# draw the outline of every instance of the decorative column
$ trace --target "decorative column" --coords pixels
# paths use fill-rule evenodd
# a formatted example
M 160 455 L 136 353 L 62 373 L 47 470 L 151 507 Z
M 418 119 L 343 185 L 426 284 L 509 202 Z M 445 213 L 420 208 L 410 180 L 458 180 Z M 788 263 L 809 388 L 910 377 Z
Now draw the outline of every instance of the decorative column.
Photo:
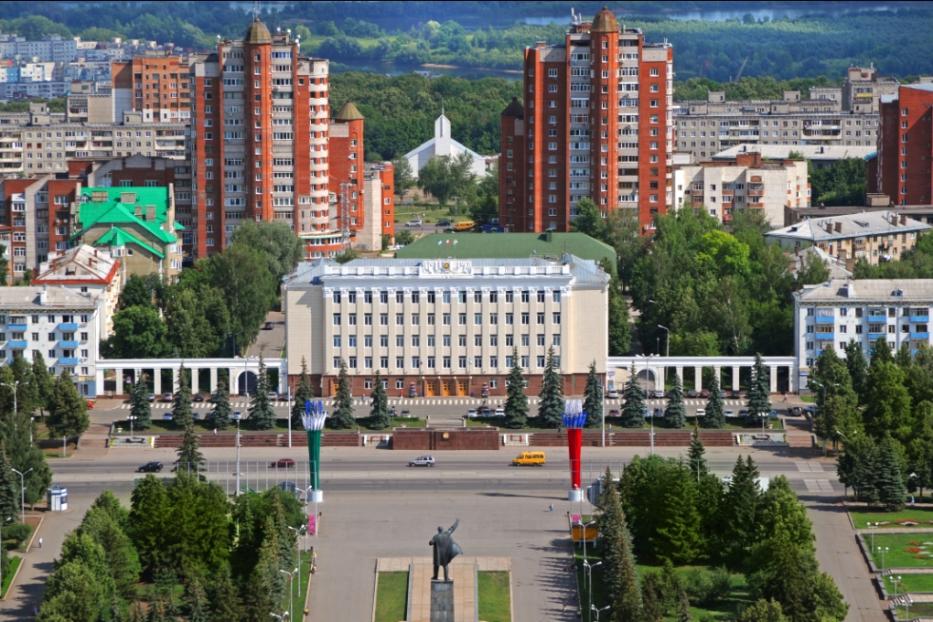
M 217 391 L 217 383 L 218 371 L 216 367 L 211 367 L 209 373 L 209 383 L 210 393 L 213 394 Z
M 702 389 L 702 373 L 703 367 L 694 367 L 694 387 L 695 391 L 700 392 Z
M 587 414 L 582 411 L 582 402 L 578 400 L 568 400 L 565 404 L 565 412 L 562 418 L 562 423 L 567 432 L 571 477 L 571 488 L 568 495 L 569 502 L 582 502 L 583 494 L 581 483 L 582 449 L 582 432 L 587 420 Z
M 736 366 L 732 366 L 732 390 L 737 392 L 740 388 L 740 367 Z
M 154 393 L 157 399 L 159 398 L 162 392 L 162 376 L 161 369 L 157 368 L 153 368 L 153 383 Z
M 190 374 L 191 380 L 190 387 L 192 395 L 197 395 L 200 391 L 199 383 L 199 379 L 200 369 L 193 366 L 190 370 Z
M 310 482 L 311 490 L 308 501 L 315 503 L 323 502 L 323 493 L 320 487 L 320 454 L 322 433 L 327 415 L 322 401 L 318 400 L 312 401 L 308 399 L 305 403 L 305 413 L 302 417 L 302 422 L 307 434 L 307 441 L 310 466 Z
M 769 375 L 770 385 L 769 389 L 771 394 L 777 393 L 778 381 L 777 366 L 769 366 Z

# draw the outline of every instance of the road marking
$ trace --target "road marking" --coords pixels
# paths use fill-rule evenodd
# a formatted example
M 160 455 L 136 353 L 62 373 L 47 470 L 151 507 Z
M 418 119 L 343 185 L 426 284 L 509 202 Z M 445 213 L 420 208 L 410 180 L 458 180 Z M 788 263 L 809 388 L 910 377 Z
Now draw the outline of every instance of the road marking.
M 818 480 L 810 479 L 805 479 L 804 482 L 806 488 L 808 492 L 820 492 L 820 488 Z

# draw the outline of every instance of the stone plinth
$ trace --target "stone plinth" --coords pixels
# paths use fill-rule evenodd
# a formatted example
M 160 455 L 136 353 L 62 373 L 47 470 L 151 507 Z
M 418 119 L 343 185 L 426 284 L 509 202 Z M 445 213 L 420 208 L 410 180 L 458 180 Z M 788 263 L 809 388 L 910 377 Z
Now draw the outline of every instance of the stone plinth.
M 430 622 L 454 622 L 454 583 L 451 581 L 446 581 L 432 580 L 431 585 L 430 608 Z

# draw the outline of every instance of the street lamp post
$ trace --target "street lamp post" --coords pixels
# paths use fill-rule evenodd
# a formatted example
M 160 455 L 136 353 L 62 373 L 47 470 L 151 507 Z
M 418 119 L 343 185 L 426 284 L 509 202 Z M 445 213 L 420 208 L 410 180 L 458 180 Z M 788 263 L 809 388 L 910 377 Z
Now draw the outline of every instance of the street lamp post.
M 240 493 L 240 429 L 241 411 L 235 411 L 232 416 L 236 422 L 237 427 L 235 448 L 236 446 L 236 454 L 235 481 L 236 487 L 235 496 L 238 497 Z
M 14 468 L 11 468 L 12 471 L 19 475 L 21 482 L 21 522 L 25 525 L 25 510 L 24 506 L 25 494 L 25 475 L 33 471 L 33 468 L 30 468 L 24 472 L 22 472 Z
M 287 409 L 286 416 L 288 428 L 288 447 L 292 449 L 292 435 L 291 412 L 291 400 L 290 385 L 287 389 Z
M 890 549 L 886 546 L 883 546 L 878 549 L 881 553 L 881 559 L 882 563 L 881 568 L 881 572 L 883 573 L 885 569 L 885 556 L 886 552 Z
M 658 324 L 657 327 L 665 331 L 666 335 L 666 340 L 665 357 L 670 357 L 670 329 L 665 326 Z
M 586 531 L 589 526 L 596 525 L 598 521 L 591 521 L 587 523 L 582 523 L 582 509 L 581 511 L 580 519 L 577 524 L 581 530 L 581 539 L 583 547 L 583 556 L 584 564 L 587 564 L 586 539 Z
M 297 567 L 294 571 L 290 572 L 283 569 L 279 569 L 279 572 L 284 574 L 289 577 L 289 606 L 288 615 L 289 619 L 292 619 L 294 608 L 293 579 L 298 571 Z
M 137 418 L 136 416 L 130 415 L 126 418 L 129 420 L 130 424 L 131 431 L 130 438 L 132 439 L 134 436 L 134 422 Z
M 584 567 L 586 575 L 588 602 L 588 610 L 592 609 L 592 569 L 603 564 L 602 560 L 590 565 L 589 561 L 584 561 Z
M 590 610 L 596 614 L 596 622 L 599 622 L 600 616 L 601 613 L 606 611 L 612 607 L 610 605 L 600 608 L 596 607 L 595 605 L 591 605 Z
M 18 380 L 11 383 L 2 383 L 4 386 L 12 388 L 13 392 L 14 410 L 14 414 L 18 414 L 18 405 L 17 398 L 19 381 Z

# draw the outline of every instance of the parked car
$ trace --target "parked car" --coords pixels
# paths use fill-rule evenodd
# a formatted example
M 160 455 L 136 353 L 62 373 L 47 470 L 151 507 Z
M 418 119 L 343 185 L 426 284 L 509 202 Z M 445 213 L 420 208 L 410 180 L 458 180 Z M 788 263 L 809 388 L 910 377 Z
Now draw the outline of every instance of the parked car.
M 151 473 L 158 472 L 162 471 L 163 467 L 163 463 L 156 461 L 151 461 L 144 464 L 137 468 L 136 472 L 145 473 Z
M 701 417 L 705 416 L 705 408 L 697 408 L 696 411 L 696 415 L 697 417 Z
M 205 395 L 200 393 L 193 395 L 192 400 L 194 402 L 199 402 L 197 403 L 205 402 L 207 399 Z
M 707 389 L 701 389 L 699 397 L 707 400 L 710 396 L 710 391 Z
M 147 395 L 147 401 L 151 403 L 155 401 L 155 395 L 151 393 Z
M 505 415 L 505 411 L 504 407 L 500 406 L 497 406 L 495 410 L 495 416 L 498 417 L 504 417 Z
M 540 451 L 524 451 L 511 461 L 512 466 L 543 466 L 546 462 L 546 455 Z
M 431 467 L 435 466 L 435 460 L 433 456 L 429 455 L 425 455 L 423 456 L 419 456 L 408 462 L 408 467 L 414 467 L 418 466 Z
M 93 400 L 86 400 L 86 406 L 88 410 L 93 409 L 94 409 L 95 405 L 95 401 Z
M 469 409 L 467 412 L 467 418 L 476 418 L 477 416 L 477 410 L 475 409 Z
M 270 468 L 293 468 L 295 465 L 295 461 L 290 458 L 281 458 L 280 460 L 274 461 L 270 464 Z
M 486 406 L 484 406 L 477 409 L 477 417 L 493 417 L 494 410 Z
M 723 414 L 725 418 L 735 418 L 736 416 L 735 411 L 733 410 L 725 410 Z
M 619 399 L 620 395 L 618 391 L 616 389 L 612 389 L 607 391 L 605 395 L 606 399 Z
M 690 390 L 686 392 L 686 397 L 691 398 L 696 398 L 699 396 L 699 392 L 695 390 Z
M 436 226 L 439 227 L 450 227 L 452 224 L 451 220 L 447 219 L 441 219 L 436 222 Z
M 608 410 L 607 417 L 620 417 L 621 415 L 620 410 L 616 409 Z
M 296 483 L 292 481 L 283 481 L 276 485 L 280 489 L 288 493 L 293 494 L 299 494 L 299 489 Z
M 415 219 L 407 221 L 405 224 L 408 227 L 418 227 L 422 226 L 423 222 L 420 218 L 419 219 Z
M 168 402 L 172 402 L 173 400 L 173 394 L 168 392 L 162 394 L 160 398 L 160 402 L 166 403 Z
M 749 415 L 749 410 L 747 409 L 740 409 L 738 415 L 739 417 L 743 418 L 747 418 Z
M 275 392 L 269 391 L 271 392 L 267 392 L 267 399 L 271 401 L 276 401 L 279 399 L 279 395 Z

